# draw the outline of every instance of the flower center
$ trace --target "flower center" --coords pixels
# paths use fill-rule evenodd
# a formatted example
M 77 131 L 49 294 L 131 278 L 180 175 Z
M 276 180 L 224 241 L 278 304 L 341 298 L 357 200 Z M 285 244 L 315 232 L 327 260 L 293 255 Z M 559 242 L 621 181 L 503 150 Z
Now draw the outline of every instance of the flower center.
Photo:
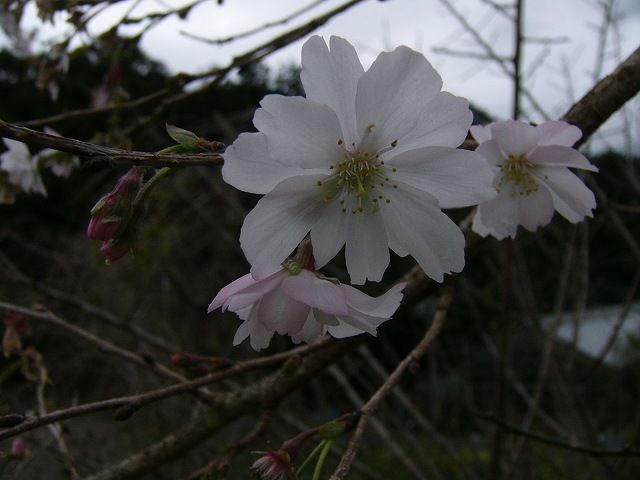
M 338 199 L 344 213 L 350 210 L 352 214 L 367 212 L 373 213 L 378 212 L 381 202 L 390 203 L 389 199 L 383 194 L 382 188 L 390 182 L 389 173 L 398 171 L 396 167 L 388 168 L 380 157 L 380 153 L 372 154 L 366 151 L 361 152 L 352 144 L 352 150 L 345 150 L 344 155 L 340 162 L 329 167 L 334 173 L 325 180 L 316 182 L 321 191 L 323 199 L 328 202 Z M 396 184 L 391 184 L 393 188 L 397 188 Z M 342 139 L 337 144 L 342 145 Z
M 506 184 L 511 184 L 513 188 L 511 192 L 513 196 L 521 195 L 529 195 L 536 192 L 539 188 L 538 184 L 530 172 L 536 166 L 529 161 L 525 155 L 517 155 L 509 154 L 507 160 L 500 168 L 502 175 L 496 187 L 499 193 Z

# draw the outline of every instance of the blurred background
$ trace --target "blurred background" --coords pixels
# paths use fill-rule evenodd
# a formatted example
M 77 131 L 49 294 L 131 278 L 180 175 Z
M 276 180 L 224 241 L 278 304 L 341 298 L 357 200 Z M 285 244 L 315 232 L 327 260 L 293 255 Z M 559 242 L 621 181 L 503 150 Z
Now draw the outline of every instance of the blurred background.
M 164 123 L 188 129 L 205 138 L 231 144 L 240 132 L 253 130 L 251 119 L 260 99 L 268 93 L 303 94 L 298 78 L 300 46 L 311 33 L 343 36 L 355 45 L 366 68 L 381 51 L 405 44 L 423 52 L 443 76 L 446 90 L 470 99 L 477 123 L 513 117 L 516 96 L 520 118 L 534 122 L 558 117 L 639 45 L 640 5 L 634 0 L 519 1 L 524 34 L 520 63 L 521 85 L 514 89 L 515 5 L 485 0 L 292 1 L 152 1 L 4 1 L 0 7 L 0 119 L 38 129 L 51 127 L 64 136 L 125 149 L 156 151 L 171 145 Z M 412 368 L 370 424 L 351 479 L 637 479 L 640 463 L 635 455 L 607 456 L 606 452 L 640 448 L 640 304 L 638 298 L 640 251 L 639 97 L 634 98 L 600 129 L 582 149 L 601 172 L 585 179 L 600 203 L 594 218 L 575 226 L 556 215 L 552 223 L 533 234 L 520 229 L 515 241 L 484 240 L 470 251 L 445 328 L 422 362 Z M 234 360 L 257 356 L 248 345 L 230 346 L 239 321 L 232 313 L 206 315 L 207 306 L 220 288 L 248 271 L 237 240 L 244 216 L 259 199 L 223 184 L 218 167 L 178 168 L 152 191 L 133 254 L 106 267 L 99 245 L 84 236 L 92 207 L 128 169 L 84 162 L 67 180 L 41 170 L 49 196 L 20 194 L 12 205 L 0 205 L 0 301 L 28 308 L 44 308 L 75 325 L 191 378 L 200 374 L 171 364 L 171 355 L 181 351 Z M 0 357 L 0 414 L 38 412 L 39 391 L 48 410 L 149 390 L 171 382 L 43 321 L 30 317 L 21 333 L 21 351 Z M 247 479 L 256 451 L 275 447 L 298 432 L 359 408 L 421 337 L 434 313 L 437 296 L 428 295 L 347 355 L 278 405 L 265 432 L 234 460 L 226 478 Z M 187 394 L 147 406 L 125 422 L 115 422 L 108 411 L 65 421 L 55 436 L 45 427 L 23 434 L 24 456 L 11 456 L 12 440 L 0 440 L 0 478 L 31 479 L 83 478 L 127 457 L 184 425 L 203 405 Z M 239 419 L 175 461 L 147 474 L 148 479 L 217 478 L 191 475 L 252 428 L 262 411 Z M 413 259 L 393 257 L 382 284 L 366 285 L 367 292 L 378 295 L 414 267 Z M 265 355 L 291 348 L 289 338 L 274 338 Z M 327 273 L 346 280 L 341 256 L 328 266 Z M 233 380 L 248 386 L 266 372 L 260 370 Z M 327 477 L 347 443 L 344 439 L 329 462 Z M 470 209 L 446 212 L 459 222 Z M 530 437 L 529 433 L 558 441 L 561 447 Z M 34 369 L 47 372 L 47 382 L 34 378 Z M 239 386 L 231 382 L 211 387 L 223 391 Z M 572 451 L 571 445 L 589 445 L 591 452 Z M 58 437 L 63 436 L 67 454 L 62 454 Z M 3 311 L 6 326 L 11 314 Z

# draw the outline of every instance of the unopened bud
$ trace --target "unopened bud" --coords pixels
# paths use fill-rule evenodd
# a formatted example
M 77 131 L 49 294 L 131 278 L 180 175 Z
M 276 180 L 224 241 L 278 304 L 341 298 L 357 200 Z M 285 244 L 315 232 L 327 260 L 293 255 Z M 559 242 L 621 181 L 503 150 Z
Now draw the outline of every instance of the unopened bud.
M 117 409 L 114 414 L 114 420 L 118 421 L 122 421 L 127 420 L 137 411 L 138 407 L 131 403 L 124 405 Z
M 23 459 L 26 454 L 26 450 L 25 443 L 23 437 L 19 437 L 14 439 L 11 446 L 10 456 L 17 459 Z

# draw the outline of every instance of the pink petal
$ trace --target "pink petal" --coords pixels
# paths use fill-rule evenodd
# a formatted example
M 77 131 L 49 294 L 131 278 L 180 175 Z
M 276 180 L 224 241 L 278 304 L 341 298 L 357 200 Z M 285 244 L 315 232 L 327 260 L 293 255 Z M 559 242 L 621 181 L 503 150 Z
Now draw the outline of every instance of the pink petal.
M 347 314 L 349 310 L 343 290 L 337 285 L 327 280 L 323 280 L 319 278 L 313 273 L 307 270 L 303 270 L 297 275 L 289 276 L 283 281 L 281 289 L 292 298 L 310 307 L 315 308 L 332 315 L 343 315 Z
M 215 309 L 220 307 L 227 301 L 230 296 L 234 295 L 241 290 L 256 283 L 256 280 L 249 273 L 237 279 L 220 290 L 211 303 L 208 308 L 208 313 L 211 313 Z

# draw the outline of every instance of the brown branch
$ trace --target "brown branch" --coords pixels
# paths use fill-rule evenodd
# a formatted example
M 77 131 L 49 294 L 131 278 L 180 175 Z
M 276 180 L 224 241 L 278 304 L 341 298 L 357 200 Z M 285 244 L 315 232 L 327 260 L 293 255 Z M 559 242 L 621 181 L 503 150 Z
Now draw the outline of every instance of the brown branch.
M 200 414 L 187 426 L 127 458 L 120 463 L 90 477 L 85 480 L 131 480 L 140 478 L 143 474 L 177 458 L 181 453 L 195 446 L 214 432 L 241 416 L 257 410 L 270 408 L 295 389 L 307 383 L 310 379 L 336 360 L 339 356 L 350 351 L 360 339 L 352 339 L 328 342 L 325 349 L 305 358 L 293 373 L 287 367 L 243 389 L 224 396 L 225 401 L 216 408 L 208 410 Z
M 229 468 L 232 460 L 265 432 L 273 416 L 272 411 L 266 411 L 250 432 L 237 442 L 224 451 L 226 452 L 213 459 L 206 465 L 192 472 L 182 480 L 199 480 L 203 478 L 215 478 L 216 473 L 224 474 Z
M 49 134 L 32 130 L 28 128 L 10 124 L 0 119 L 0 136 L 9 138 L 26 143 L 30 143 L 76 155 L 89 161 L 101 161 L 110 164 L 118 164 L 160 167 L 205 166 L 221 165 L 224 161 L 219 153 L 194 154 L 161 154 L 149 152 L 141 152 L 131 151 L 97 145 L 82 141 Z
M 521 436 L 534 441 L 573 452 L 589 455 L 596 458 L 611 457 L 640 457 L 640 451 L 631 449 L 613 450 L 608 450 L 579 445 L 568 444 L 557 439 L 521 429 L 513 425 L 507 423 L 493 415 L 478 413 L 473 414 L 483 420 L 491 422 L 497 425 L 505 431 L 513 435 Z
M 575 146 L 581 145 L 614 113 L 639 92 L 640 88 L 640 46 L 617 67 L 615 71 L 601 80 L 564 115 L 562 119 L 581 128 L 583 136 Z
M 348 473 L 360 445 L 369 417 L 373 414 L 400 379 L 409 366 L 417 361 L 422 357 L 439 333 L 444 323 L 448 310 L 453 298 L 453 289 L 450 285 L 446 285 L 439 301 L 432 323 L 422 339 L 410 353 L 396 367 L 383 384 L 365 404 L 360 410 L 361 416 L 350 442 L 338 466 L 329 480 L 342 480 Z
M 43 416 L 26 418 L 25 422 L 12 428 L 0 430 L 0 439 L 8 438 L 33 429 L 59 421 L 101 411 L 123 408 L 132 413 L 143 406 L 154 402 L 180 394 L 193 392 L 204 386 L 241 373 L 255 369 L 279 364 L 293 356 L 305 354 L 329 347 L 332 343 L 328 338 L 316 343 L 269 356 L 256 358 L 237 363 L 230 367 L 189 381 L 185 381 L 139 394 L 113 398 L 84 404 L 52 412 Z M 76 334 L 99 345 L 106 350 L 139 365 L 145 363 L 142 358 L 128 351 L 100 339 L 92 334 L 72 325 L 67 324 L 51 314 L 37 312 L 0 301 L 0 308 L 17 312 L 36 318 L 40 318 L 68 329 L 72 327 Z M 207 392 L 206 397 L 210 404 L 219 404 L 228 400 L 228 396 L 224 394 L 213 394 Z M 168 377 L 181 379 L 185 378 L 163 366 L 158 365 L 156 370 Z

